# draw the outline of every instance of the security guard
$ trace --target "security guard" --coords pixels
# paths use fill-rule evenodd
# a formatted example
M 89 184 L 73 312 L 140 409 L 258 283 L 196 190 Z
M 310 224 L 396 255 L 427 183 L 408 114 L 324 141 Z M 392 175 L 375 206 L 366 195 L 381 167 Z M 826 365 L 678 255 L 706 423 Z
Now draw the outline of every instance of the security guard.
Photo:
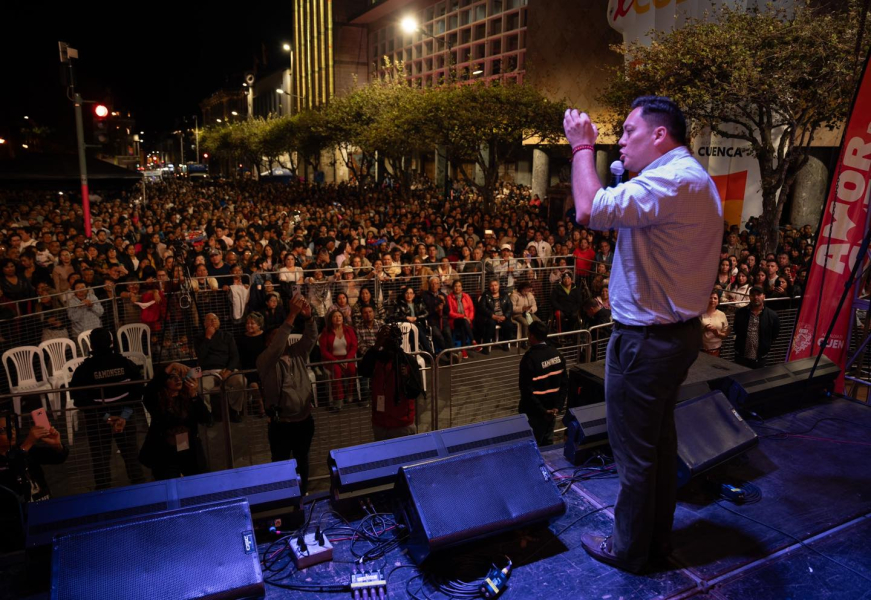
M 72 391 L 75 407 L 83 409 L 96 489 L 110 488 L 112 480 L 110 466 L 113 438 L 124 460 L 130 484 L 145 482 L 139 460 L 135 425 L 130 420 L 134 412 L 134 402 L 141 402 L 142 386 L 135 384 L 127 386 L 118 386 Z M 90 339 L 91 355 L 74 371 L 70 388 L 141 380 L 142 376 L 136 364 L 114 351 L 112 333 L 104 328 L 97 328 L 92 331 Z
M 547 344 L 547 327 L 543 322 L 535 321 L 529 325 L 529 347 L 520 364 L 519 384 L 521 396 L 518 412 L 526 414 L 539 446 L 545 446 L 553 443 L 555 417 L 564 406 L 568 391 L 568 376 L 564 358 L 556 348 Z

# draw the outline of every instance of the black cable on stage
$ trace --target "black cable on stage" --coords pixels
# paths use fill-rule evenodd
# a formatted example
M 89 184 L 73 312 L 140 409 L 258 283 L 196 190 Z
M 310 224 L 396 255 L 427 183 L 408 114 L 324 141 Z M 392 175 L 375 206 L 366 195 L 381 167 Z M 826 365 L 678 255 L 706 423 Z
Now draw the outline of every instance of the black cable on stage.
M 867 581 L 871 582 L 871 578 L 855 570 L 841 562 L 831 557 L 808 545 L 798 538 L 769 524 L 763 522 L 733 510 L 723 504 L 720 499 L 714 502 L 721 508 L 737 516 L 742 517 L 760 525 L 762 525 L 787 537 L 792 539 L 798 543 L 803 547 L 817 554 L 823 558 L 846 569 L 854 574 Z

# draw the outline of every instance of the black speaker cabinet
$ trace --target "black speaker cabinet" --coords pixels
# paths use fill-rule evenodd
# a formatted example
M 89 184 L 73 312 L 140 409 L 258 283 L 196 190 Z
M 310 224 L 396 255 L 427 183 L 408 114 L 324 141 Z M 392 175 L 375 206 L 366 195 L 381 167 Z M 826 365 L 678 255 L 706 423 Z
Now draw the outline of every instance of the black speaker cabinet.
M 201 504 L 239 498 L 246 498 L 253 513 L 300 505 L 301 496 L 295 459 L 186 477 L 164 480 L 70 496 L 64 496 L 29 505 L 26 548 L 48 547 L 54 536 L 82 526 L 101 526 L 118 520 Z
M 724 390 L 733 404 L 738 407 L 774 404 L 784 400 L 799 399 L 802 393 L 808 390 L 814 393 L 831 390 L 840 372 L 839 366 L 823 355 L 811 380 L 810 375 L 816 357 L 811 357 L 791 362 L 769 366 L 733 375 L 724 382 Z
M 526 441 L 404 467 L 400 469 L 395 488 L 397 521 L 408 528 L 409 535 L 407 543 L 409 553 L 418 564 L 434 552 L 552 518 L 566 512 L 565 504 L 534 441 Z
M 686 485 L 691 478 L 722 463 L 747 450 L 758 442 L 757 435 L 739 415 L 726 397 L 719 390 L 700 397 L 680 403 L 675 407 L 675 420 L 678 442 L 678 487 Z
M 567 426 L 564 449 L 564 457 L 573 464 L 579 465 L 586 459 L 589 449 L 594 446 L 606 444 L 607 440 L 606 406 L 604 402 L 568 409 L 563 418 L 563 423 Z
M 328 461 L 331 477 L 331 488 L 334 500 L 392 488 L 399 470 L 403 466 L 525 440 L 535 440 L 525 415 L 521 414 L 473 424 L 345 448 L 330 450 Z
M 136 600 L 205 598 L 220 599 L 264 597 L 265 591 L 248 502 L 244 500 L 234 500 L 142 516 L 105 526 L 68 533 L 57 537 L 53 543 L 51 600 L 68 600 L 102 598 Z

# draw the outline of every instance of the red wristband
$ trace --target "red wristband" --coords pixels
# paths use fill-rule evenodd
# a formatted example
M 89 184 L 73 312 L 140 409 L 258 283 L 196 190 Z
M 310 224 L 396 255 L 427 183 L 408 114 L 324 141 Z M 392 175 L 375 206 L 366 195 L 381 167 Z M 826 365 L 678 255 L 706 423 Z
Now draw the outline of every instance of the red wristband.
M 572 160 L 579 151 L 586 150 L 594 151 L 594 146 L 591 144 L 581 144 L 572 148 Z

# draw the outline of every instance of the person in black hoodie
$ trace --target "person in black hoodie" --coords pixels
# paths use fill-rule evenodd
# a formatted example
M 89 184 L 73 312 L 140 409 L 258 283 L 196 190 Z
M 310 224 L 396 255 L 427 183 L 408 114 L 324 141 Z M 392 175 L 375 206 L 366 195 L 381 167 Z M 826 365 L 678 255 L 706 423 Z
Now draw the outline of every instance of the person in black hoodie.
M 131 383 L 127 385 L 81 390 L 77 387 L 140 381 L 142 377 L 139 367 L 127 358 L 116 352 L 112 334 L 105 328 L 95 328 L 91 334 L 91 355 L 75 371 L 70 385 L 75 406 L 82 409 L 94 471 L 95 489 L 105 489 L 111 487 L 112 479 L 110 468 L 113 439 L 118 447 L 124 460 L 129 481 L 133 484 L 144 482 L 140 464 L 137 458 L 136 428 L 132 420 L 135 404 L 141 400 L 142 385 Z

